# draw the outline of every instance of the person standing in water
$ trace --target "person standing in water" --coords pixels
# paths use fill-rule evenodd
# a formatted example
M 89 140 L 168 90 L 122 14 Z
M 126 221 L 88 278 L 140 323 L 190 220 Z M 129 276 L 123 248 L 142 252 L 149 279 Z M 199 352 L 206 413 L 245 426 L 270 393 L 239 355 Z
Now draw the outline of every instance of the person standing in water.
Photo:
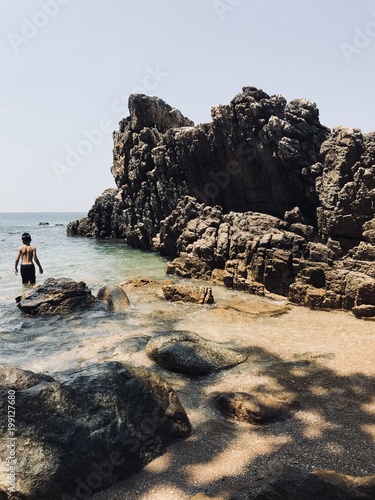
M 19 247 L 15 262 L 15 274 L 18 275 L 18 265 L 21 258 L 21 264 L 20 268 L 22 280 L 22 284 L 35 284 L 36 280 L 35 271 L 34 261 L 38 265 L 40 274 L 43 274 L 43 269 L 38 259 L 35 246 L 31 246 L 31 237 L 29 233 L 22 233 L 22 239 L 23 245 Z

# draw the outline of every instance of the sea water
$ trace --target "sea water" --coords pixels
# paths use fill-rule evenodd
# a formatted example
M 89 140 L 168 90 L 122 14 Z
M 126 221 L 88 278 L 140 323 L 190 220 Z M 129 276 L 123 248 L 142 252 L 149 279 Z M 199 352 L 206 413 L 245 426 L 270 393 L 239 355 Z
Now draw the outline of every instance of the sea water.
M 15 298 L 31 288 L 22 284 L 20 273 L 15 275 L 14 267 L 17 250 L 22 244 L 21 237 L 23 232 L 30 232 L 33 244 L 37 249 L 37 255 L 45 273 L 40 274 L 36 265 L 36 284 L 42 284 L 46 279 L 64 277 L 85 282 L 95 296 L 101 286 L 108 284 L 119 284 L 130 279 L 142 277 L 157 279 L 165 277 L 165 260 L 156 254 L 133 249 L 120 240 L 102 240 L 67 236 L 66 227 L 69 222 L 80 218 L 86 214 L 80 213 L 1 213 L 0 218 L 0 361 L 24 368 L 37 370 L 43 368 L 50 370 L 65 368 L 63 361 L 58 364 L 59 355 L 65 352 L 68 366 L 74 366 L 74 356 L 67 354 L 75 350 L 83 336 L 88 337 L 95 334 L 98 328 L 103 330 L 112 319 L 103 310 L 64 319 L 60 317 L 30 317 L 23 315 L 16 305 Z
M 302 307 L 291 306 L 283 296 L 278 299 L 263 298 L 210 283 L 182 279 L 165 275 L 166 260 L 157 254 L 133 249 L 120 240 L 102 240 L 66 236 L 66 224 L 85 215 L 78 213 L 8 213 L 0 215 L 0 363 L 8 363 L 19 368 L 51 374 L 97 362 L 112 361 L 129 362 L 138 366 L 153 366 L 141 347 L 147 339 L 161 332 L 176 330 L 189 330 L 210 340 L 244 346 L 255 346 L 275 350 L 287 358 L 313 349 L 325 353 L 354 342 L 353 331 L 358 328 L 358 321 L 351 315 L 342 312 L 312 311 Z M 128 280 L 143 278 L 155 281 L 154 285 L 127 289 L 131 307 L 124 314 L 114 314 L 102 307 L 63 316 L 28 316 L 22 313 L 17 306 L 15 298 L 31 288 L 21 284 L 21 276 L 14 273 L 14 263 L 23 232 L 29 232 L 44 270 L 43 275 L 37 274 L 37 286 L 49 278 L 63 277 L 85 282 L 94 296 L 103 285 L 120 284 Z M 194 304 L 169 302 L 158 298 L 164 280 L 212 287 L 215 302 L 214 306 L 198 306 Z M 370 335 L 372 342 L 374 337 L 374 322 L 361 322 L 361 336 Z

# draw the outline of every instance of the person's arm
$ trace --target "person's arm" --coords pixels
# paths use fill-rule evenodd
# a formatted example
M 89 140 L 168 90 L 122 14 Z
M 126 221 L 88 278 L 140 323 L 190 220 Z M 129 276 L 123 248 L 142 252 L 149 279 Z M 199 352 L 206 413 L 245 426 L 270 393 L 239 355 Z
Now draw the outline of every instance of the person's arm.
M 15 273 L 17 276 L 18 272 L 18 266 L 21 255 L 21 251 L 19 247 L 15 262 Z
M 38 265 L 40 274 L 43 274 L 43 269 L 37 256 L 36 251 L 36 246 L 33 251 L 33 258 L 36 264 Z

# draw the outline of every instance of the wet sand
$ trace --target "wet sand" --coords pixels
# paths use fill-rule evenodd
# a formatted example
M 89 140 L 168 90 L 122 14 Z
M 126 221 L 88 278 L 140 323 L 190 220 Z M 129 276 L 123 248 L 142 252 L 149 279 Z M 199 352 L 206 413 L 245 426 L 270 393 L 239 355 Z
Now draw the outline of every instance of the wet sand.
M 167 379 L 178 395 L 194 428 L 189 437 L 172 443 L 164 455 L 154 460 L 139 473 L 117 483 L 111 488 L 93 495 L 94 500 L 188 500 L 200 491 L 214 498 L 226 499 L 234 489 L 242 488 L 247 493 L 254 491 L 268 478 L 290 468 L 311 471 L 324 469 L 361 476 L 375 473 L 375 322 L 359 320 L 349 313 L 337 311 L 314 311 L 290 305 L 281 297 L 276 300 L 263 299 L 214 287 L 217 307 L 172 304 L 155 299 L 154 289 L 129 291 L 129 296 L 136 309 L 135 316 L 144 318 L 138 325 L 140 336 L 167 330 L 191 330 L 205 338 L 246 349 L 249 356 L 245 363 L 210 376 L 192 379 L 157 368 L 142 351 L 131 353 L 122 350 L 117 339 L 127 334 L 118 332 L 108 338 L 108 343 L 96 357 L 96 361 L 115 360 L 144 366 L 157 371 Z M 215 394 L 227 392 L 249 392 L 260 402 L 266 396 L 294 403 L 284 420 L 261 426 L 225 418 L 214 402 Z M 240 492 L 236 498 L 246 498 Z

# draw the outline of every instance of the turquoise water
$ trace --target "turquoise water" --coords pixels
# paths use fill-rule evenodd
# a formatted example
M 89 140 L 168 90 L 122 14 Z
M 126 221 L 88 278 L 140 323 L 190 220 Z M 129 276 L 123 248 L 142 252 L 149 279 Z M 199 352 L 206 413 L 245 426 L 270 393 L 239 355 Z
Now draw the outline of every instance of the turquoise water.
M 6 362 L 21 367 L 29 366 L 32 359 L 34 367 L 35 360 L 63 351 L 74 349 L 75 343 L 79 342 L 83 327 L 93 331 L 104 326 L 111 320 L 104 312 L 98 312 L 83 316 L 79 319 L 43 318 L 30 318 L 22 315 L 15 303 L 15 298 L 28 289 L 22 285 L 20 274 L 16 276 L 14 272 L 14 263 L 18 247 L 22 244 L 21 238 L 22 232 L 30 232 L 32 239 L 32 244 L 36 246 L 39 259 L 44 270 L 42 275 L 37 272 L 37 284 L 43 283 L 45 279 L 63 277 L 71 278 L 77 281 L 84 281 L 94 294 L 105 284 L 118 284 L 128 279 L 142 277 L 157 279 L 165 277 L 165 260 L 157 255 L 132 249 L 122 241 L 89 239 L 78 237 L 67 237 L 66 226 L 68 222 L 83 217 L 84 213 L 2 213 L 0 217 L 0 290 L 0 362 Z M 47 222 L 48 226 L 39 224 Z

